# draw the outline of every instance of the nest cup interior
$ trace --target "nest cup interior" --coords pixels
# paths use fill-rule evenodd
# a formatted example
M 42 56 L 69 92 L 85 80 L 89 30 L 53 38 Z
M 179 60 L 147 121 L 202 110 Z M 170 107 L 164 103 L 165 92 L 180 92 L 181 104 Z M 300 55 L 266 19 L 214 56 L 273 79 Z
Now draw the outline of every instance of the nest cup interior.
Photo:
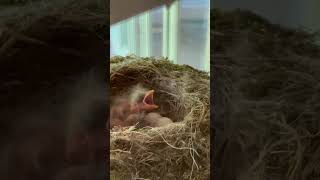
M 154 103 L 160 107 L 154 112 L 159 112 L 163 116 L 170 118 L 172 121 L 177 122 L 182 121 L 186 115 L 189 110 L 182 105 L 183 104 L 182 95 L 178 92 L 183 90 L 183 86 L 178 87 L 172 85 L 177 83 L 173 80 L 168 78 L 162 78 L 158 75 L 156 73 L 152 74 L 147 70 L 143 71 L 137 70 L 123 71 L 120 69 L 112 76 L 111 81 L 111 96 L 114 97 L 120 96 L 128 91 L 136 85 L 140 85 L 145 88 L 155 90 L 154 97 Z

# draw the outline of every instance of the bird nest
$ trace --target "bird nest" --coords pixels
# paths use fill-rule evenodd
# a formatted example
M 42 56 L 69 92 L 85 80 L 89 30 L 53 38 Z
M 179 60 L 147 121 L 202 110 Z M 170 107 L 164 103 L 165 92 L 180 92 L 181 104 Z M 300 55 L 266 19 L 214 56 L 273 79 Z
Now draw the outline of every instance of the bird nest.
M 168 117 L 175 122 L 163 127 L 146 127 L 142 128 L 130 127 L 119 130 L 110 130 L 110 150 L 111 172 L 111 179 L 135 179 L 139 178 L 148 179 L 209 179 L 210 145 L 210 102 L 209 77 L 207 73 L 195 69 L 186 65 L 177 65 L 172 63 L 166 59 L 144 58 L 131 56 L 127 57 L 111 57 L 110 67 L 111 97 L 116 96 L 126 91 L 136 84 L 140 84 L 145 87 L 155 90 L 155 103 L 160 105 L 160 110 L 161 115 Z

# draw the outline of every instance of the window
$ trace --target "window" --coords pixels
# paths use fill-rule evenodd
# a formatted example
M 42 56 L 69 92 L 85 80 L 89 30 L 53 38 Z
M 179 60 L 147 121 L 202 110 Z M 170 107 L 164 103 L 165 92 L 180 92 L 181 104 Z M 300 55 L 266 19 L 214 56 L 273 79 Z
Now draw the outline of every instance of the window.
M 199 69 L 209 71 L 209 43 L 210 39 L 209 34 L 210 29 L 209 20 L 210 0 L 181 0 L 175 2 L 169 7 L 163 6 L 143 13 L 127 20 L 111 26 L 111 56 L 119 55 L 124 56 L 132 54 L 143 57 L 155 56 L 157 57 L 162 56 L 167 57 L 174 62 L 180 64 L 187 64 Z

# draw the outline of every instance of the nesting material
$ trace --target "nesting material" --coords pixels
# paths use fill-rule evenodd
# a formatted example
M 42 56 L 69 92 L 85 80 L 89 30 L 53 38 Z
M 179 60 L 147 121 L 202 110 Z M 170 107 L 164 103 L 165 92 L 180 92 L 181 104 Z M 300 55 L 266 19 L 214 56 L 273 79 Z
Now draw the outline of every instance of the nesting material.
M 113 98 L 126 91 L 130 88 L 139 83 L 146 88 L 155 90 L 155 104 L 160 105 L 158 113 L 151 116 L 159 116 L 162 123 L 167 125 L 160 127 L 147 127 L 141 128 L 132 126 L 125 128 L 111 130 L 110 143 L 111 179 L 134 179 L 138 178 L 151 179 L 209 179 L 210 145 L 210 114 L 209 77 L 207 73 L 196 70 L 189 66 L 174 65 L 166 59 L 144 58 L 140 58 L 132 56 L 126 57 L 115 57 L 110 60 L 110 71 L 111 93 Z

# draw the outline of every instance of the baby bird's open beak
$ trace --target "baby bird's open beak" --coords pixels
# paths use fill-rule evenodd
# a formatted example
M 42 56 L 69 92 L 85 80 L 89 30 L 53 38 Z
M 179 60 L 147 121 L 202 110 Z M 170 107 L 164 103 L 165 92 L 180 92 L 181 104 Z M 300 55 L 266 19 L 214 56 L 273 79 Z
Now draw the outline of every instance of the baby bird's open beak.
M 142 108 L 143 110 L 147 110 L 147 111 L 156 109 L 160 106 L 154 104 L 154 98 L 153 100 L 154 90 L 151 90 L 147 92 L 144 97 L 142 104 Z
M 132 112 L 147 111 L 151 111 L 155 109 L 159 108 L 159 106 L 154 104 L 154 101 L 153 96 L 155 91 L 153 90 L 149 90 L 151 91 L 146 92 L 145 97 L 144 95 L 143 101 L 137 104 L 132 108 Z

